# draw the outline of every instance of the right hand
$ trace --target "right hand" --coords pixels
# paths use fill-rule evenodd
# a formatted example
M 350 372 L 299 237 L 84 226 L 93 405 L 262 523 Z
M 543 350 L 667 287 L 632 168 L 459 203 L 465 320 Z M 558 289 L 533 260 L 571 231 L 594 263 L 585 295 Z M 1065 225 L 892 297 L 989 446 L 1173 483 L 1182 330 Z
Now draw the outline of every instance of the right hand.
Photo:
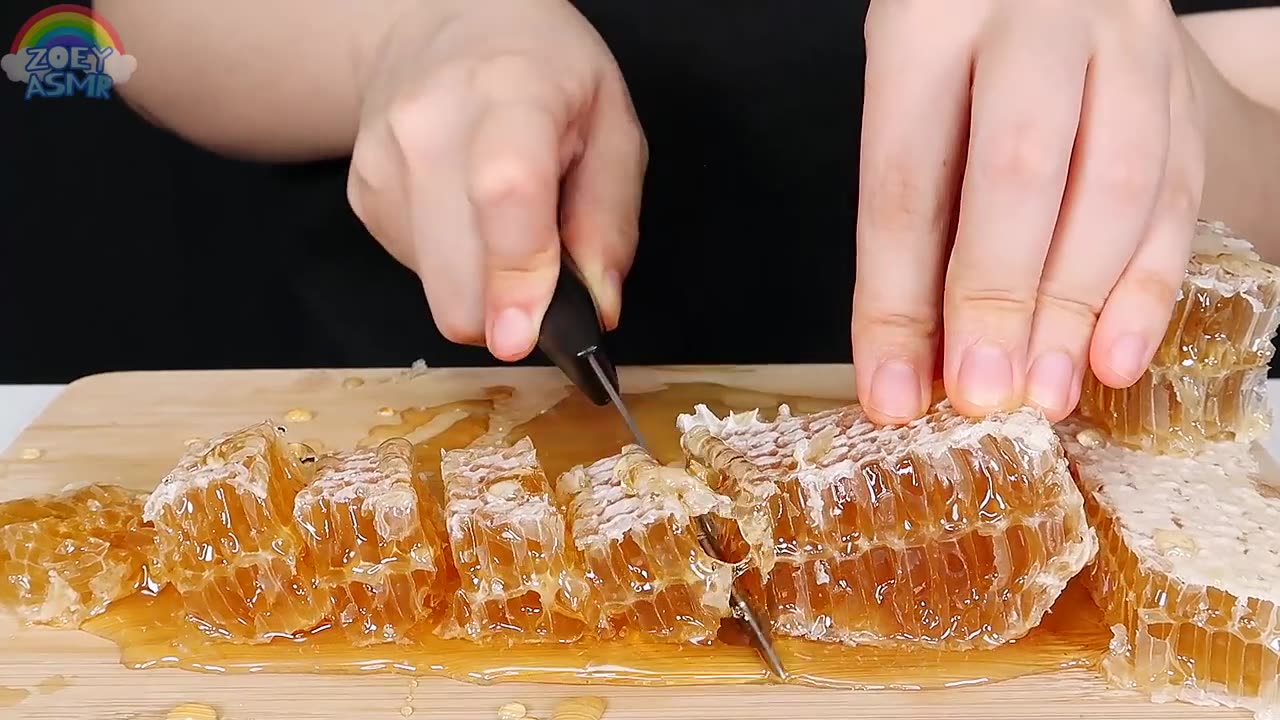
M 390 27 L 362 80 L 366 88 L 348 183 L 348 198 L 357 216 L 394 257 L 420 275 L 436 326 L 452 342 L 486 345 L 495 357 L 510 362 L 532 351 L 558 276 L 562 243 L 582 271 L 608 329 L 616 326 L 620 312 L 621 286 L 636 249 L 641 186 L 647 163 L 647 146 L 620 71 L 601 37 L 567 0 L 462 0 L 443 13 L 439 2 L 416 3 Z

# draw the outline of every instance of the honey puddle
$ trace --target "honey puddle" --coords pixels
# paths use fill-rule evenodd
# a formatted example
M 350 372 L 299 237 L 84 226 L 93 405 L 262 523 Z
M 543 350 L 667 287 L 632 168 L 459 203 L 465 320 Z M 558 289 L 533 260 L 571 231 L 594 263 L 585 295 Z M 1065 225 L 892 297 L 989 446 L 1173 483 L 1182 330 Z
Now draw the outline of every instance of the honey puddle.
M 758 683 L 771 681 L 756 654 L 733 632 L 722 632 L 723 641 L 711 647 L 649 643 L 608 642 L 491 647 L 460 640 L 441 640 L 424 627 L 405 643 L 355 648 L 338 629 L 324 628 L 297 638 L 278 638 L 264 645 L 237 645 L 210 637 L 184 619 L 177 593 L 170 588 L 156 594 L 138 594 L 114 603 L 106 612 L 84 623 L 82 629 L 118 643 L 123 664 L 132 668 L 174 667 L 211 672 L 334 673 L 392 672 L 443 677 L 474 683 L 521 682 L 671 685 Z M 1111 637 L 1100 612 L 1080 583 L 1072 582 L 1044 621 L 1026 637 L 996 649 L 956 653 L 847 647 L 777 637 L 778 651 L 795 684 L 825 687 L 923 689 L 994 681 L 1066 668 L 1092 665 L 1105 652 Z M 531 437 L 548 476 L 554 477 L 577 464 L 609 455 L 630 441 L 628 430 L 612 408 L 595 406 L 574 391 L 550 409 L 509 431 L 508 438 Z M 795 412 L 810 412 L 838 405 L 838 401 L 771 395 L 718 385 L 687 383 L 625 397 L 656 457 L 666 463 L 682 459 L 674 417 L 701 402 L 717 413 L 790 404 Z M 400 411 L 398 423 L 375 426 L 361 443 L 365 446 L 434 428 L 438 433 L 416 447 L 422 458 L 438 464 L 442 448 L 462 447 L 487 433 L 494 408 L 513 391 L 496 387 L 484 398 Z

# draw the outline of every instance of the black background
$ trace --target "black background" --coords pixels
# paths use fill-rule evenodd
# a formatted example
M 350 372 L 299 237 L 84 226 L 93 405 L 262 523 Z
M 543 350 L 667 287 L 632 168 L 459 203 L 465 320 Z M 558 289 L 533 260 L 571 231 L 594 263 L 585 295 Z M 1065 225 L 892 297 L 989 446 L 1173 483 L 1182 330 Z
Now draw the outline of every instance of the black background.
M 343 286 L 350 253 L 374 269 L 367 281 L 395 285 L 399 301 L 389 321 L 405 323 L 407 333 L 432 333 L 413 276 L 381 258 L 381 250 L 369 242 L 335 247 L 296 241 L 309 233 L 308 222 L 359 237 L 362 231 L 345 204 L 343 162 L 293 167 L 259 166 L 216 157 L 146 124 L 118 101 L 67 100 L 25 103 L 21 86 L 4 80 L 0 92 L 0 129 L 4 130 L 0 184 L 0 383 L 63 382 L 95 372 L 127 369 L 289 367 L 408 363 L 417 347 L 379 347 L 374 339 L 354 352 L 349 337 L 315 320 L 336 306 L 288 289 L 299 278 L 289 270 L 291 253 L 331 254 L 329 261 L 313 262 L 307 282 Z M 691 74 L 681 66 L 728 68 L 724 77 L 704 71 L 699 102 L 713 103 L 747 80 L 731 73 L 760 74 L 767 62 L 727 63 L 705 39 L 707 24 L 751 16 L 768 32 L 821 34 L 821 45 L 847 29 L 805 26 L 816 14 L 799 8 L 785 28 L 761 14 L 763 5 L 809 7 L 807 3 L 653 2 L 646 7 L 667 6 L 685 22 L 662 22 L 640 30 L 645 9 L 606 10 L 633 3 L 605 0 L 581 4 L 619 55 L 648 133 L 660 135 L 685 98 L 671 91 L 670 79 Z M 833 297 L 813 300 L 845 305 L 816 331 L 833 348 L 829 354 L 799 357 L 761 351 L 750 357 L 726 347 L 701 353 L 708 361 L 847 360 L 847 300 Z M 855 164 L 834 176 L 856 178 L 856 96 L 847 88 L 828 104 L 810 109 L 851 125 L 848 141 L 830 152 L 832 163 Z M 6 48 L 23 21 L 48 3 L 8 0 L 0 5 L 0 43 Z M 649 183 L 679 178 L 690 170 L 676 160 L 679 145 L 655 146 Z M 621 341 L 633 361 L 647 361 L 646 345 L 661 329 L 638 320 Z M 642 48 L 667 48 L 663 66 L 636 71 Z M 814 57 L 805 61 L 848 63 L 851 76 L 860 75 L 858 47 L 834 58 Z M 832 221 L 842 227 L 852 223 L 851 207 L 835 201 Z M 368 315 L 357 307 L 337 326 L 369 326 Z M 637 267 L 653 260 L 663 242 L 645 240 Z M 1224 5 L 1269 5 L 1265 2 L 1175 3 L 1185 10 Z M 744 189 L 747 208 L 777 188 Z M 782 87 L 792 79 L 751 77 L 749 82 Z M 713 125 L 716 112 L 682 122 Z M 480 353 L 461 353 L 458 364 L 482 361 Z M 860 44 L 860 27 L 846 30 L 851 44 Z M 738 112 L 728 100 L 718 106 L 720 115 Z M 851 188 L 826 188 L 817 191 L 848 196 Z M 796 264 L 823 262 L 820 257 L 798 256 Z M 690 339 L 672 335 L 662 339 L 669 346 Z M 842 11 L 852 23 L 861 10 Z M 656 205 L 673 203 L 654 192 Z M 678 214 L 678 206 L 652 211 Z

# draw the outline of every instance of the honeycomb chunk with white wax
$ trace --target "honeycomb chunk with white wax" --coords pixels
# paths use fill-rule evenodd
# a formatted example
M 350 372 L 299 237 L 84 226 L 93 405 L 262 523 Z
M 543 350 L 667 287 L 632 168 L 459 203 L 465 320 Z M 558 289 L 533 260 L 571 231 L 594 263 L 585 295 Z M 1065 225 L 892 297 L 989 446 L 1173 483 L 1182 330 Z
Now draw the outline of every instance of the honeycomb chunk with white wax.
M 307 550 L 315 565 L 318 581 L 332 601 L 332 620 L 358 645 L 404 641 L 410 629 L 420 622 L 431 619 L 449 589 L 449 571 L 442 509 L 427 488 L 427 471 L 416 461 L 412 443 L 404 438 L 391 438 L 377 447 L 321 457 L 315 464 L 313 480 L 295 498 L 293 515 Z
M 774 421 L 764 421 L 756 411 L 719 418 L 701 406 L 678 420 L 689 462 L 707 474 L 714 490 L 724 483 L 762 486 L 762 478 L 772 479 L 778 490 L 764 498 L 775 541 L 775 562 L 760 588 L 779 634 L 837 643 L 952 649 L 992 647 L 1020 637 L 1037 624 L 1068 582 L 1094 555 L 1097 538 L 1085 521 L 1082 499 L 1067 470 L 1060 443 L 1049 423 L 1037 411 L 1020 410 L 975 420 L 957 415 L 945 401 L 921 419 L 902 427 L 878 427 L 855 405 L 808 415 L 794 415 L 783 405 Z
M 1146 373 L 1133 386 L 1120 389 L 1107 387 L 1090 373 L 1086 373 L 1078 413 L 1107 432 L 1114 439 L 1137 448 L 1161 452 L 1191 453 L 1206 443 L 1225 440 L 1250 441 L 1264 436 L 1270 428 L 1271 414 L 1265 390 L 1268 367 L 1274 351 L 1272 339 L 1280 322 L 1280 269 L 1262 261 L 1251 245 L 1220 223 L 1197 223 L 1192 256 L 1165 334 Z
M 455 595 L 450 613 L 438 632 L 443 637 L 495 643 L 571 642 L 586 636 L 595 625 L 596 611 L 588 584 L 566 534 L 566 519 L 555 501 L 553 489 L 538 462 L 533 444 L 526 436 L 509 447 L 485 447 L 444 451 L 441 468 L 446 496 L 445 516 L 451 553 L 461 585 Z
M 260 423 L 193 446 L 152 493 L 143 509 L 143 518 L 156 527 L 156 572 L 159 580 L 170 583 L 182 596 L 187 618 L 208 634 L 238 642 L 262 642 L 314 628 L 324 620 L 330 608 L 326 597 L 317 589 L 315 571 L 293 519 L 294 498 L 307 483 L 305 470 L 283 440 L 283 431 L 270 423 Z
M 586 576 L 600 602 L 599 636 L 606 638 L 621 637 L 662 640 L 679 643 L 708 644 L 714 640 L 722 619 L 730 615 L 729 596 L 735 567 L 707 554 L 700 543 L 695 518 L 710 514 L 729 515 L 731 504 L 729 499 L 708 489 L 705 483 L 681 469 L 663 466 L 637 445 L 629 445 L 619 453 L 586 466 L 577 466 L 560 477 L 556 489 L 567 506 L 571 537 L 583 560 Z
M 1150 693 L 1157 700 L 1175 700 L 1250 709 L 1260 718 L 1272 718 L 1280 711 L 1280 500 L 1280 474 L 1263 449 L 1242 442 L 1209 443 L 1192 455 L 1155 454 L 1125 447 L 1085 421 L 1072 420 L 1058 426 L 1072 469 L 1084 494 L 1087 512 L 1101 539 L 1098 555 L 1087 576 L 1088 586 L 1116 635 L 1102 669 L 1116 684 Z

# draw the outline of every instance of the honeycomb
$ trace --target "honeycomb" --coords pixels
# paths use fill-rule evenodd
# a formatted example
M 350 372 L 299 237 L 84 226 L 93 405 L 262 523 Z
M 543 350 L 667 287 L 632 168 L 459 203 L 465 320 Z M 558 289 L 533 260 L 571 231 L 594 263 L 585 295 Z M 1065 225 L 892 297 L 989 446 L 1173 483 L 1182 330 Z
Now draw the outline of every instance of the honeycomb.
M 973 420 L 956 415 L 944 401 L 923 418 L 903 427 L 875 427 L 856 405 L 808 415 L 794 415 L 783 405 L 775 421 L 764 422 L 756 411 L 719 418 L 702 406 L 677 420 L 691 461 L 720 489 L 725 481 L 764 487 L 760 475 L 772 478 L 777 489 L 765 499 L 775 540 L 776 561 L 760 588 L 778 634 L 839 643 L 959 649 L 990 647 L 1018 638 L 1037 624 L 1071 577 L 1077 574 L 1096 552 L 1096 537 L 1085 521 L 1082 497 L 1070 478 L 1055 432 L 1042 416 L 1028 409 Z
M 282 431 L 268 422 L 248 427 L 192 447 L 146 501 L 142 517 L 156 526 L 156 575 L 182 594 L 188 619 L 209 634 L 240 642 L 261 642 L 317 626 L 329 610 L 328 600 L 317 592 L 315 574 L 300 533 L 293 523 L 294 498 L 307 484 L 306 474 L 283 441 Z
M 90 485 L 56 496 L 43 496 L 0 503 L 0 579 L 0 603 L 12 608 L 28 623 L 73 627 L 105 610 L 111 602 L 150 586 L 147 564 L 154 542 L 154 530 L 140 519 L 145 495 L 114 485 Z
M 1181 368 L 1149 370 L 1134 386 L 1118 390 L 1106 386 L 1089 376 L 1083 386 L 1080 405 L 1081 415 L 1108 429 L 1109 434 L 1136 448 L 1158 452 L 1191 453 L 1203 444 L 1217 440 L 1251 440 L 1265 435 L 1269 431 L 1271 413 L 1266 390 L 1268 365 L 1211 374 L 1187 372 Z
M 599 636 L 604 638 L 633 637 L 706 645 L 714 641 L 722 619 L 730 615 L 729 598 L 735 567 L 703 552 L 693 520 L 709 513 L 730 514 L 730 499 L 711 491 L 703 482 L 680 469 L 661 465 L 637 445 L 629 445 L 620 453 L 584 467 L 579 465 L 560 477 L 556 492 L 567 506 L 572 538 L 599 603 Z
M 447 530 L 452 558 L 461 582 L 451 604 L 451 611 L 436 632 L 444 638 L 465 638 L 479 642 L 571 642 L 582 638 L 595 626 L 595 609 L 590 587 L 566 539 L 566 519 L 555 502 L 552 488 L 537 460 L 533 444 L 526 436 L 509 447 L 489 447 L 442 452 L 441 472 L 445 486 Z
M 1088 515 L 1101 540 L 1097 559 L 1086 576 L 1089 589 L 1116 634 L 1103 670 L 1116 684 L 1149 692 L 1159 701 L 1175 700 L 1250 709 L 1262 719 L 1280 711 L 1280 496 L 1280 475 L 1266 453 L 1245 443 L 1211 442 L 1192 455 L 1151 454 L 1119 445 L 1096 428 L 1076 419 L 1058 426 L 1070 464 L 1084 495 Z
M 298 493 L 293 503 L 293 516 L 307 552 L 316 569 L 317 581 L 329 595 L 332 604 L 331 617 L 356 645 L 405 641 L 407 631 L 420 621 L 429 618 L 447 592 L 448 570 L 442 509 L 426 487 L 427 470 L 415 461 L 414 445 L 404 438 L 393 438 L 372 449 L 325 456 L 316 461 L 312 482 Z
M 1280 322 L 1280 269 L 1262 261 L 1249 242 L 1236 236 L 1222 223 L 1198 222 L 1193 242 L 1193 252 L 1171 322 L 1153 361 L 1156 367 L 1194 367 L 1199 370 L 1214 368 L 1227 369 L 1265 365 L 1275 352 L 1271 340 Z
M 1275 350 L 1271 340 L 1280 322 L 1280 268 L 1262 262 L 1248 242 L 1235 236 L 1223 224 L 1200 222 L 1196 228 L 1193 252 L 1178 299 L 1165 334 L 1146 375 L 1131 388 L 1120 390 L 1108 388 L 1086 373 L 1078 414 L 1105 429 L 1112 437 L 1133 447 L 1186 454 L 1207 442 L 1233 439 L 1243 441 L 1255 439 L 1269 430 L 1270 413 L 1263 388 L 1267 367 Z

